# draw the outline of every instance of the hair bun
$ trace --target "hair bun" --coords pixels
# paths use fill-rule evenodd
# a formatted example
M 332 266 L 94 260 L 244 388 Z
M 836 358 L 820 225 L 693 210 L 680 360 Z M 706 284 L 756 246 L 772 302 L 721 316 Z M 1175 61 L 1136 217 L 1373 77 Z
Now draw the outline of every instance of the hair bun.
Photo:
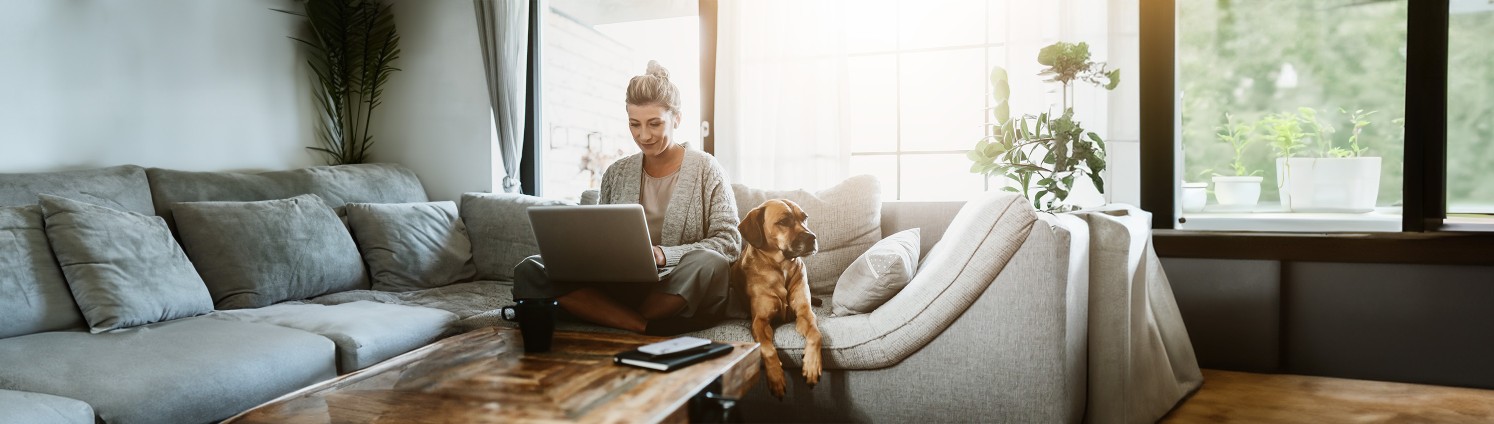
M 669 79 L 669 71 L 661 65 L 655 60 L 650 60 L 647 65 L 646 74 L 664 79 Z

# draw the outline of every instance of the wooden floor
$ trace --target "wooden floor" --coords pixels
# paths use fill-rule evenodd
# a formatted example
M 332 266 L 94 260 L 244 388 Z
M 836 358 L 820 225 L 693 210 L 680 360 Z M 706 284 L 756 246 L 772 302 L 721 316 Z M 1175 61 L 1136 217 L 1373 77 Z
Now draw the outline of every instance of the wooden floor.
M 1488 390 L 1291 375 L 1258 374 L 1211 370 L 1202 370 L 1205 380 L 1201 389 L 1160 421 L 1164 423 L 1412 423 L 1494 423 L 1494 390 Z

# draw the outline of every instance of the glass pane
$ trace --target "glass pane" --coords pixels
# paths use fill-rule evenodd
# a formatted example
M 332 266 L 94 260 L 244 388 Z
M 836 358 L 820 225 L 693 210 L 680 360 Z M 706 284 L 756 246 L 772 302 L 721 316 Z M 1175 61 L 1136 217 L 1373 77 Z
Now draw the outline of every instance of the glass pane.
M 1404 117 L 1406 20 L 1407 0 L 1305 2 L 1294 0 L 1181 0 L 1177 2 L 1177 80 L 1182 170 L 1179 180 L 1207 184 L 1204 206 L 1197 205 L 1197 194 L 1177 199 L 1187 221 L 1178 228 L 1289 231 L 1398 231 L 1402 191 L 1403 137 L 1400 123 Z
M 699 148 L 699 20 L 692 1 L 687 9 L 675 4 L 660 3 L 655 7 L 632 8 L 622 19 L 604 4 L 593 2 L 570 1 L 555 3 L 545 18 L 543 63 L 541 68 L 543 112 L 541 196 L 576 200 L 583 190 L 597 188 L 602 173 L 615 159 L 637 152 L 629 133 L 623 99 L 629 78 L 644 73 L 648 60 L 656 60 L 669 69 L 671 81 L 681 89 L 684 118 L 675 135 L 677 139 Z
M 987 5 L 985 0 L 903 0 L 897 12 L 898 22 L 899 48 L 904 50 L 955 46 L 971 46 L 986 43 L 987 27 Z
M 897 33 L 888 29 L 897 26 L 897 0 L 854 0 L 845 2 L 844 12 L 845 26 L 845 44 L 847 53 L 882 52 L 889 52 L 897 49 Z
M 985 190 L 984 176 L 969 173 L 970 161 L 962 154 L 924 154 L 902 155 L 902 181 L 901 200 L 969 200 Z
M 901 55 L 900 90 L 901 141 L 903 151 L 943 151 L 968 149 L 984 135 L 985 111 L 989 82 L 984 48 L 969 48 L 964 49 L 911 53 Z
M 1476 1 L 1452 0 L 1449 27 L 1449 43 L 1447 141 L 1447 178 L 1448 213 L 1453 214 L 1494 214 L 1494 184 L 1488 184 L 1488 167 L 1494 160 L 1494 98 L 1489 95 L 1494 92 L 1494 45 L 1487 41 L 1494 38 L 1494 4 L 1484 0 Z
M 898 191 L 897 164 L 897 155 L 854 155 L 850 157 L 849 170 L 849 175 L 874 175 L 880 183 L 883 200 L 896 200 Z
M 846 64 L 848 101 L 845 106 L 849 119 L 846 131 L 851 152 L 895 152 L 897 148 L 898 124 L 897 79 L 896 54 L 881 54 L 880 55 L 849 57 Z

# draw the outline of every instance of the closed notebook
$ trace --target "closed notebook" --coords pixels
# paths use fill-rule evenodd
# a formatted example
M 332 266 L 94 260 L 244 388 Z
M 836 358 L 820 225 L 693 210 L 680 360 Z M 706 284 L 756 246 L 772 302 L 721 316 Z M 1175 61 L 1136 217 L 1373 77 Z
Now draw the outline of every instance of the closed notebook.
M 722 343 L 712 343 L 702 349 L 680 354 L 656 356 L 634 350 L 619 353 L 614 356 L 615 363 L 633 366 L 660 371 L 670 371 L 725 354 L 733 349 L 733 345 Z

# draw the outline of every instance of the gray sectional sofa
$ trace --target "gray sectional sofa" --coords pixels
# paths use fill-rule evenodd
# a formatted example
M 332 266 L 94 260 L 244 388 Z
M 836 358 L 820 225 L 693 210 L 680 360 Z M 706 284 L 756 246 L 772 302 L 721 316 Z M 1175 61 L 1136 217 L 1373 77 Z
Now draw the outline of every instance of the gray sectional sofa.
M 769 397 L 761 384 L 740 404 L 750 421 L 822 421 L 1143 422 L 1156 420 L 1202 381 L 1190 345 L 1150 242 L 1146 212 L 1124 207 L 1057 215 L 1037 213 L 1017 197 L 992 193 L 969 202 L 880 202 L 874 180 L 855 178 L 819 193 L 766 191 L 734 186 L 740 214 L 766 198 L 791 198 L 806 208 L 823 245 L 809 265 L 825 347 L 826 374 L 813 390 L 794 377 L 785 402 Z M 471 242 L 475 274 L 470 280 L 423 290 L 396 292 L 359 287 L 253 308 L 227 310 L 94 334 L 56 281 L 49 287 L 23 286 L 0 273 L 0 349 L 0 422 L 192 423 L 217 421 L 305 386 L 374 364 L 448 335 L 488 325 L 508 325 L 493 310 L 510 303 L 512 264 L 535 251 L 524 208 L 558 202 L 525 196 L 475 193 L 465 195 L 459 209 Z M 38 174 L 0 174 L 0 208 L 36 204 L 38 194 L 50 194 L 175 222 L 171 206 L 178 202 L 264 201 L 314 193 L 334 207 L 350 203 L 404 203 L 428 201 L 416 175 L 394 164 L 310 168 L 257 174 L 176 171 L 129 166 Z M 839 316 L 832 314 L 834 282 L 848 264 L 883 236 L 920 227 L 922 259 L 910 283 L 871 313 Z M 803 341 L 788 323 L 776 329 L 777 344 L 787 366 L 796 367 L 803 354 Z M 720 340 L 752 340 L 746 320 L 730 320 L 693 334 Z M 564 323 L 561 330 L 612 331 L 584 324 Z M 4 248 L 5 227 L 0 225 L 0 249 Z

